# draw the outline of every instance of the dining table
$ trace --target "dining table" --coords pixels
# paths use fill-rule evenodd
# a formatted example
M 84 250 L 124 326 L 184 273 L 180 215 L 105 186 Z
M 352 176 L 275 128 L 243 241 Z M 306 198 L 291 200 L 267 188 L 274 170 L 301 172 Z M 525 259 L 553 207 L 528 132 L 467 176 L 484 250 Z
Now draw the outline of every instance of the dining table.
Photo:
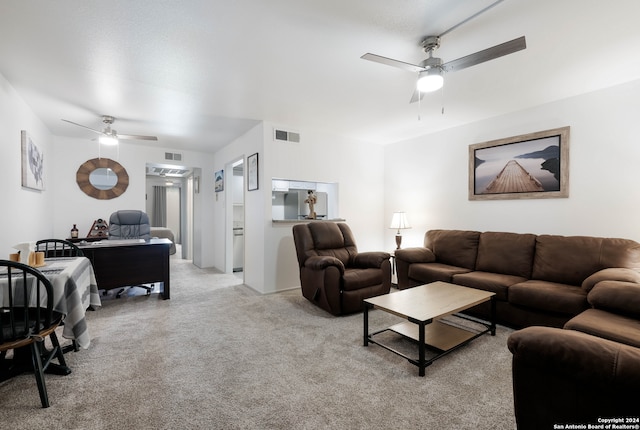
M 46 259 L 43 266 L 36 268 L 48 278 L 53 287 L 53 296 L 54 310 L 64 315 L 62 337 L 73 340 L 80 348 L 85 349 L 89 348 L 91 340 L 85 312 L 89 309 L 95 310 L 101 306 L 101 302 L 95 275 L 90 260 L 85 257 L 55 257 Z M 4 281 L 0 275 L 0 306 L 4 305 L 4 291 L 7 285 L 5 273 Z M 51 373 L 67 374 L 72 371 L 67 368 L 62 368 L 51 363 Z M 22 351 L 14 351 L 14 357 L 19 356 Z M 37 298 L 30 298 L 35 302 Z
M 88 258 L 84 257 L 54 257 L 45 259 L 45 266 L 38 268 L 52 283 L 54 294 L 54 310 L 65 315 L 62 336 L 75 341 L 80 348 L 87 349 L 90 345 L 90 335 L 86 320 L 86 309 L 98 309 L 102 305 L 93 268 Z

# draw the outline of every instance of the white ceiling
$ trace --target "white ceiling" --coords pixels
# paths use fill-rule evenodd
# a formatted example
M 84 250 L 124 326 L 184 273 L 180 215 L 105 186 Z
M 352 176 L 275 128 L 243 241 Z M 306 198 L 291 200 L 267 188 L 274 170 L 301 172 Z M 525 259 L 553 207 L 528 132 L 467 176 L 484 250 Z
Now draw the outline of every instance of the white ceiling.
M 180 0 L 3 0 L 0 12 L 0 70 L 55 135 L 94 139 L 92 132 L 60 121 L 64 118 L 94 128 L 102 129 L 101 114 L 116 116 L 115 129 L 124 134 L 158 135 L 162 147 L 213 152 L 263 120 L 297 131 L 321 130 L 373 142 L 389 143 L 640 78 L 640 26 L 640 1 L 631 0 L 507 0 L 444 36 L 436 54 L 446 62 L 524 35 L 528 49 L 445 76 L 445 91 L 427 95 L 420 106 L 409 103 L 417 76 L 406 71 L 359 59 L 366 51 L 415 64 L 427 57 L 418 45 L 425 35 L 438 35 L 496 0 Z M 145 145 L 146 141 L 126 141 Z

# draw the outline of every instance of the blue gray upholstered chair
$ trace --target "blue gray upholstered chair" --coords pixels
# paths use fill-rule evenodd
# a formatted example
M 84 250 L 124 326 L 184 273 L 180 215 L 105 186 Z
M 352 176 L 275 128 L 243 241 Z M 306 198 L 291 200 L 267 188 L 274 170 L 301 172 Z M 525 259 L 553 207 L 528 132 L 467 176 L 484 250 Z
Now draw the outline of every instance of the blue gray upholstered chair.
M 150 233 L 151 229 L 149 218 L 145 212 L 137 210 L 120 210 L 111 214 L 109 221 L 109 240 L 126 239 L 143 239 L 148 241 L 151 237 Z M 145 285 L 135 285 L 146 290 L 148 296 L 154 288 L 154 283 L 149 286 Z M 118 299 L 126 288 L 122 288 L 116 295 Z
M 109 222 L 109 239 L 140 239 L 149 240 L 151 236 L 150 234 L 151 228 L 148 215 L 144 212 L 137 210 L 120 210 L 111 214 Z

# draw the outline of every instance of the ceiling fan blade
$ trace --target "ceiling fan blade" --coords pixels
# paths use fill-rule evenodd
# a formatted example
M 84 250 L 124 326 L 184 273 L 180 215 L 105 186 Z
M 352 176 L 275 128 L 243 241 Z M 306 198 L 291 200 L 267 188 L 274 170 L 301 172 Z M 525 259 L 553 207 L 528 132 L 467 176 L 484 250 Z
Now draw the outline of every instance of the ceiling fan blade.
M 155 136 L 134 135 L 117 134 L 117 138 L 123 140 L 145 140 L 156 141 L 159 139 Z
M 418 72 L 426 70 L 425 68 L 420 66 L 396 60 L 370 53 L 366 53 L 359 58 L 391 66 L 412 72 Z
M 522 50 L 526 48 L 526 43 L 525 36 L 523 36 L 512 40 L 475 53 L 443 64 L 443 69 L 447 72 L 451 72 L 460 70 L 494 59 Z
M 68 120 L 62 119 L 62 121 L 84 128 L 99 134 L 102 135 L 106 134 L 103 131 L 94 129 L 74 122 Z

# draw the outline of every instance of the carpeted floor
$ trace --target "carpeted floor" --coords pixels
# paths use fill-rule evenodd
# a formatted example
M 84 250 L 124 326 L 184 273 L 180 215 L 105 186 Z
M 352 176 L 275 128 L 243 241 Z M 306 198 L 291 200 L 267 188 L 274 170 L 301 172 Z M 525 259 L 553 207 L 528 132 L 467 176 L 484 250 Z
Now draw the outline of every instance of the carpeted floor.
M 89 349 L 65 355 L 73 373 L 65 377 L 46 375 L 51 407 L 42 410 L 33 374 L 25 374 L 0 384 L 0 422 L 3 427 L 15 429 L 345 429 L 515 429 L 511 379 L 511 357 L 505 342 L 512 330 L 499 326 L 496 337 L 484 336 L 426 368 L 426 377 L 417 377 L 417 367 L 376 345 L 362 346 L 362 314 L 335 318 L 309 303 L 298 290 L 263 296 L 243 285 L 237 277 L 197 268 L 186 260 L 172 259 L 172 299 L 167 301 L 157 300 L 157 295 L 105 298 L 101 309 L 87 314 L 92 343 Z M 372 311 L 371 329 L 385 327 L 400 320 L 380 311 Z

